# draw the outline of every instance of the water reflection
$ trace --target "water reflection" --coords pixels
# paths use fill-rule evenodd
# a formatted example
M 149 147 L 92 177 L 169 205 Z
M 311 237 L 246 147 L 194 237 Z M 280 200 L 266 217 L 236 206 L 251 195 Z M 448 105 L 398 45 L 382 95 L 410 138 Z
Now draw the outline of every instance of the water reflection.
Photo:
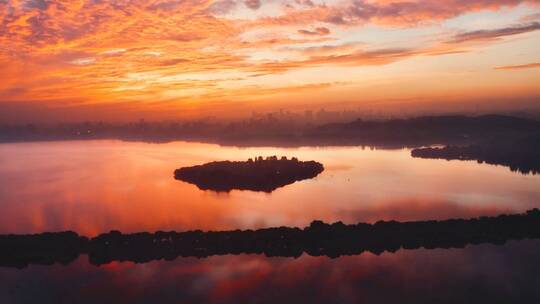
M 299 257 L 303 254 L 336 258 L 346 255 L 358 255 L 368 251 L 377 254 L 385 252 L 395 252 L 403 248 L 410 249 L 463 248 L 470 244 L 489 243 L 503 245 L 509 240 L 540 239 L 540 210 L 534 209 L 524 214 L 506 215 L 468 219 L 453 219 L 442 221 L 431 220 L 414 222 L 380 221 L 374 224 L 359 223 L 352 225 L 346 225 L 340 222 L 329 224 L 318 221 L 312 222 L 310 226 L 303 229 L 291 227 L 279 227 L 254 230 L 212 231 L 165 232 L 124 234 L 118 231 L 111 231 L 90 239 L 73 232 L 63 232 L 26 235 L 0 235 L 0 248 L 7 249 L 0 252 L 0 267 L 24 268 L 30 265 L 51 265 L 56 263 L 69 264 L 83 254 L 89 255 L 91 264 L 98 265 L 106 264 L 116 261 L 130 261 L 138 263 L 147 263 L 154 260 L 173 260 L 179 257 L 193 257 L 204 258 L 216 255 L 260 254 L 270 257 Z
M 520 175 L 505 168 L 476 163 L 412 158 L 409 150 L 384 151 L 355 148 L 308 148 L 292 149 L 219 147 L 215 145 L 188 143 L 151 144 L 114 141 L 86 141 L 12 144 L 0 144 L 0 234 L 71 230 L 91 237 L 116 228 L 124 232 L 193 229 L 216 230 L 285 226 L 307 226 L 314 218 L 332 222 L 341 220 L 347 223 L 385 219 L 408 220 L 437 219 L 522 212 L 540 205 L 540 176 Z M 540 240 L 509 241 L 505 246 L 475 245 L 463 249 L 405 250 L 376 256 L 368 252 L 355 256 L 333 259 L 303 255 L 299 259 L 263 257 L 259 255 L 217 256 L 204 259 L 188 258 L 139 264 L 115 262 L 97 267 L 90 264 L 85 254 L 69 265 L 33 266 L 24 269 L 0 268 L 0 303 L 254 303 L 457 303 L 483 302 L 500 303 L 539 303 Z M 314 179 L 298 182 L 269 194 L 238 191 L 222 194 L 199 190 L 195 186 L 174 181 L 172 173 L 175 168 L 218 160 L 244 160 L 255 155 L 283 155 L 316 160 L 324 164 L 326 171 Z
M 278 226 L 307 226 L 314 218 L 330 222 L 341 220 L 347 223 L 385 219 L 407 220 L 438 219 L 521 212 L 540 206 L 540 176 L 515 174 L 504 168 L 470 162 L 452 162 L 411 158 L 409 150 L 386 151 L 355 148 L 307 148 L 293 149 L 220 147 L 215 145 L 177 142 L 166 144 L 129 143 L 117 141 L 85 141 L 81 142 L 65 142 L 6 144 L 0 144 L 0 209 L 0 233 L 37 233 L 45 231 L 73 230 L 81 234 L 91 236 L 114 229 L 125 232 L 193 229 L 216 230 Z M 269 194 L 238 191 L 222 194 L 199 190 L 195 186 L 175 181 L 172 174 L 175 168 L 217 160 L 244 160 L 255 155 L 281 155 L 317 160 L 325 165 L 326 171 L 314 179 L 298 182 Z
M 89 265 L 85 257 L 81 257 L 74 263 L 67 266 L 33 266 L 23 270 L 7 269 L 0 268 L 0 300 L 4 303 L 179 303 L 399 303 L 536 303 L 540 298 L 539 282 L 540 260 L 538 256 L 540 241 L 518 241 L 503 246 L 483 245 L 471 246 L 464 249 L 434 250 L 405 250 L 392 254 L 387 253 L 377 256 L 367 253 L 357 256 L 334 259 L 304 256 L 298 259 L 270 258 L 249 255 L 213 257 L 206 259 L 184 258 L 169 262 L 152 262 L 147 264 L 113 263 L 99 267 Z M 47 282 L 47 288 L 43 288 L 43 282 Z

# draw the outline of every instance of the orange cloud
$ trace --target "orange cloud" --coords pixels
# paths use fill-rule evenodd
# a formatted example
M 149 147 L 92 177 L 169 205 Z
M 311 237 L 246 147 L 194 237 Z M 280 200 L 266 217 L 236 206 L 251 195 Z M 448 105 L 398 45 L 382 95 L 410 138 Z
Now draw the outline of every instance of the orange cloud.
M 538 22 L 485 31 L 466 31 L 450 37 L 447 32 L 437 33 L 427 39 L 419 38 L 413 43 L 398 41 L 385 41 L 379 45 L 359 42 L 364 37 L 342 32 L 360 28 L 367 23 L 414 30 L 423 25 L 473 12 L 539 3 L 531 0 L 444 0 L 440 1 L 414 0 L 405 2 L 392 0 L 342 1 L 323 5 L 311 0 L 281 0 L 269 2 L 245 0 L 138 0 L 98 1 L 46 0 L 0 0 L 0 105 L 31 104 L 41 103 L 46 108 L 84 107 L 103 104 L 142 109 L 175 107 L 184 109 L 199 103 L 219 102 L 237 97 L 256 99 L 263 95 L 304 91 L 336 87 L 345 80 L 342 74 L 331 80 L 308 77 L 292 82 L 278 78 L 311 68 L 381 66 L 416 57 L 458 54 L 473 51 L 480 46 L 472 42 L 493 42 L 512 35 L 530 33 L 540 28 Z

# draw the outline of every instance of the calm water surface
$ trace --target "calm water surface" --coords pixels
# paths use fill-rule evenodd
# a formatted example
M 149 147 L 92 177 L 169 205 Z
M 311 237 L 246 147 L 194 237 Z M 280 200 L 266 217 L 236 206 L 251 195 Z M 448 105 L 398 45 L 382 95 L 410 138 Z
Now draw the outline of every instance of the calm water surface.
M 0 144 L 0 233 L 35 233 L 47 231 L 73 230 L 84 235 L 91 236 L 114 229 L 126 232 L 166 230 L 255 228 L 282 225 L 303 227 L 315 219 L 350 223 L 383 219 L 410 220 L 464 217 L 522 211 L 540 206 L 540 177 L 511 172 L 508 168 L 470 162 L 418 159 L 412 158 L 409 150 L 374 150 L 351 147 L 302 148 L 298 149 L 221 147 L 216 145 L 178 142 L 163 144 L 136 143 L 116 141 L 73 142 Z M 158 261 L 145 264 L 113 263 L 99 267 L 88 264 L 86 255 L 69 265 L 31 266 L 23 270 L 0 268 L 0 303 L 117 303 L 121 302 L 188 303 L 317 303 L 460 302 L 499 302 L 540 300 L 540 241 L 511 241 L 505 246 L 483 245 L 469 246 L 464 249 L 406 250 L 376 256 L 369 253 L 335 259 L 305 256 L 298 259 L 278 258 L 250 255 L 212 257 L 207 259 L 179 258 L 172 262 Z M 302 160 L 317 160 L 327 169 L 315 179 L 298 182 L 268 194 L 245 191 L 222 193 L 199 190 L 196 186 L 173 179 L 174 169 L 215 160 L 245 160 L 258 155 L 296 156 Z
M 512 172 L 506 167 L 456 161 L 417 159 L 411 157 L 408 150 L 374 150 L 358 148 L 308 148 L 294 149 L 221 147 L 216 145 L 178 142 L 166 144 L 133 143 L 117 141 L 83 141 L 11 144 L 0 145 L 0 219 L 0 233 L 23 233 L 68 230 L 91 236 L 114 229 L 125 232 L 167 230 L 256 228 L 282 225 L 303 227 L 315 219 L 352 223 L 357 221 L 433 219 L 495 214 L 503 212 L 521 212 L 534 207 L 540 207 L 540 176 L 526 175 Z M 258 155 L 275 155 L 320 161 L 327 169 L 315 179 L 298 182 L 275 191 L 270 194 L 246 191 L 233 191 L 227 194 L 199 190 L 196 186 L 173 179 L 173 172 L 176 168 L 194 165 L 216 160 L 243 160 Z

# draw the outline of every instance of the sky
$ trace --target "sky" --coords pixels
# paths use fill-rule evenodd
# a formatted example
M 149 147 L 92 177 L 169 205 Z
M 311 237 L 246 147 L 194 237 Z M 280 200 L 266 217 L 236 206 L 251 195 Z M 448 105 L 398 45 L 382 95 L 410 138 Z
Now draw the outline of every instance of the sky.
M 94 120 L 169 119 L 206 116 L 231 117 L 280 108 L 299 110 L 312 108 L 351 109 L 374 107 L 381 110 L 436 108 L 459 109 L 477 105 L 520 109 L 540 106 L 540 0 L 532 0 L 266 0 L 0 0 L 0 122 Z

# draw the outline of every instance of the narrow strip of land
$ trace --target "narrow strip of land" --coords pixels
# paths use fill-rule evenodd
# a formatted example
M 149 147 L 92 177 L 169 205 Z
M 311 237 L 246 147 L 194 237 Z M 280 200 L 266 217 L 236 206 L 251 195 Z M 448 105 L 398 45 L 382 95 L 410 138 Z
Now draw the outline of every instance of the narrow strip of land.
M 98 265 L 109 263 L 113 261 L 129 261 L 140 263 L 163 259 L 172 260 L 178 257 L 195 257 L 202 258 L 216 255 L 239 254 L 263 254 L 267 256 L 298 257 L 302 255 L 337 257 L 344 255 L 356 255 L 367 251 L 377 254 L 405 249 L 461 248 L 469 244 L 479 244 L 483 243 L 502 244 L 509 240 L 530 239 L 540 238 L 540 210 L 534 209 L 522 214 L 504 215 L 466 219 L 454 219 L 439 221 L 420 221 L 410 222 L 380 221 L 374 224 L 361 223 L 348 225 L 339 222 L 331 224 L 315 221 L 305 229 L 287 227 L 267 228 L 266 229 L 205 232 L 200 230 L 184 232 L 166 232 L 123 234 L 117 231 L 113 231 L 91 238 L 80 236 L 73 231 L 27 235 L 0 235 L 0 266 L 23 268 L 31 264 L 48 265 L 58 263 L 67 264 L 78 258 L 82 254 L 87 254 L 91 264 Z

